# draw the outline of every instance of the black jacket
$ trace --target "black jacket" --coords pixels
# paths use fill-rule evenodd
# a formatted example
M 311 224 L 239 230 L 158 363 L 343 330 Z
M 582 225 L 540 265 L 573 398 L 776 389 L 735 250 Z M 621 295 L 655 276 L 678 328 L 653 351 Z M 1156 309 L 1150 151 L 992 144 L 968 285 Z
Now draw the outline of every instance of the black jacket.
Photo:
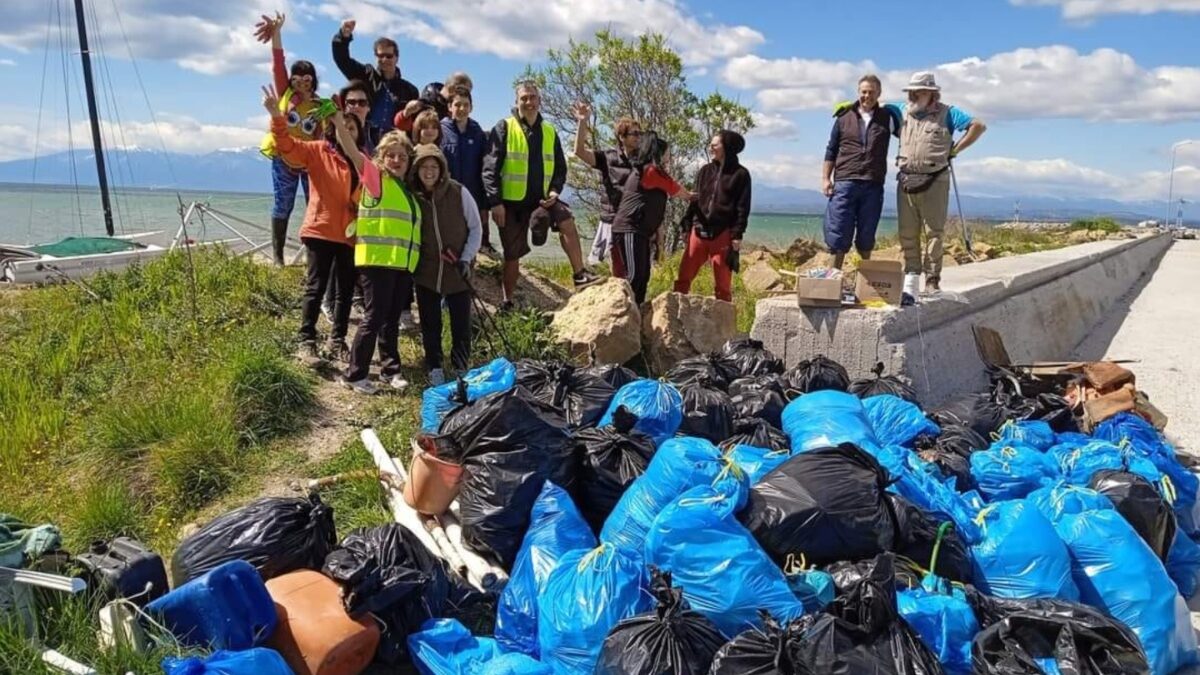
M 419 98 L 419 91 L 412 83 L 403 78 L 398 68 L 395 77 L 387 81 L 373 65 L 362 64 L 351 57 L 349 46 L 354 37 L 344 37 L 339 30 L 332 39 L 332 52 L 335 63 L 342 74 L 349 80 L 359 80 L 365 83 L 371 93 L 371 110 L 368 116 L 368 123 L 383 133 L 394 129 L 393 119 L 396 113 L 402 111 L 408 102 Z
M 859 112 L 860 103 L 856 102 L 851 108 L 842 112 L 834 122 L 824 160 L 834 162 L 834 180 L 861 180 L 883 184 L 886 178 L 890 137 L 896 126 L 890 113 L 882 106 L 877 106 L 866 130 L 866 142 L 863 144 L 863 122 Z
M 744 148 L 745 142 L 741 135 L 730 131 L 722 131 L 721 134 L 725 148 L 725 162 L 709 162 L 699 170 L 696 179 L 697 200 L 692 204 L 684 218 L 684 225 L 695 227 L 703 238 L 714 238 L 726 230 L 732 231 L 732 240 L 741 240 L 747 227 L 751 206 L 751 177 L 749 171 L 739 163 L 738 155 Z
M 614 220 L 622 199 L 623 187 L 633 168 L 628 157 L 616 148 L 594 153 L 595 161 L 595 167 L 601 174 L 602 187 L 600 205 L 601 209 L 600 220 L 611 224 Z
M 501 171 L 506 156 L 507 144 L 507 117 L 497 123 L 491 132 L 491 149 L 484 161 L 483 174 L 483 182 L 489 207 L 501 204 Z M 531 160 L 528 167 L 526 196 L 523 204 L 535 204 L 547 197 L 543 192 L 544 171 L 543 164 L 540 160 L 542 140 L 542 126 L 543 119 L 540 114 L 532 126 L 528 126 L 520 116 L 514 114 L 520 122 L 530 149 Z M 549 190 L 561 196 L 565 186 L 567 175 L 567 165 L 561 142 L 561 136 L 556 134 L 554 146 L 555 168 L 550 180 Z
M 622 192 L 612 225 L 612 233 L 637 233 L 647 237 L 653 237 L 661 225 L 665 215 L 669 197 L 662 189 L 647 189 L 642 184 L 642 169 L 631 168 L 621 187 Z

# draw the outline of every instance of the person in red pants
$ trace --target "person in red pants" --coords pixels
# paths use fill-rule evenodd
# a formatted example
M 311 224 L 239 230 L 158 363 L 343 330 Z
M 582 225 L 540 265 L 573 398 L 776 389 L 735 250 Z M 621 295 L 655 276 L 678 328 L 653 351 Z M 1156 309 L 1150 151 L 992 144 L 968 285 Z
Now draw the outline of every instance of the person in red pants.
M 732 301 L 732 268 L 729 261 L 740 251 L 742 239 L 748 223 L 751 201 L 751 177 L 749 171 L 738 162 L 738 155 L 745 147 L 745 140 L 739 133 L 722 129 L 710 140 L 709 150 L 712 161 L 699 170 L 696 180 L 696 198 L 683 223 L 689 232 L 674 291 L 687 294 L 695 277 L 707 261 L 713 264 L 716 299 Z

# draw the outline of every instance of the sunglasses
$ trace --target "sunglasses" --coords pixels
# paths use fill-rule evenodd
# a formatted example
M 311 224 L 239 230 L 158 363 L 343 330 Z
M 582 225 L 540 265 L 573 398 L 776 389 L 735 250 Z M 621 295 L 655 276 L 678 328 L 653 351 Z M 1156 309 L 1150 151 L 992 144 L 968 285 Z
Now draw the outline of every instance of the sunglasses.
M 376 58 L 381 59 L 395 59 L 397 55 L 394 53 L 386 53 L 384 54 L 376 53 Z
M 364 107 L 369 105 L 369 101 L 365 99 L 346 99 L 344 104 L 348 107 L 354 106 L 355 107 L 362 106 Z

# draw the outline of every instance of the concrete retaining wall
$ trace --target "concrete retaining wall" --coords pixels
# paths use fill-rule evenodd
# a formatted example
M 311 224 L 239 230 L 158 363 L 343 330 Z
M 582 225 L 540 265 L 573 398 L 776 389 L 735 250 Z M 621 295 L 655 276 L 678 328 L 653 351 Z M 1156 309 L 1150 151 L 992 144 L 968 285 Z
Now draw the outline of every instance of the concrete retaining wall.
M 1144 275 L 1152 272 L 1172 241 L 1168 234 L 1152 234 L 1135 240 L 1107 241 L 944 269 L 942 296 L 908 308 L 837 310 L 799 307 L 793 295 L 758 301 L 752 333 L 789 366 L 820 353 L 841 362 L 854 378 L 865 376 L 876 362 L 884 362 L 888 372 L 911 379 L 924 405 L 935 405 L 956 394 L 979 390 L 987 383 L 971 332 L 972 323 L 999 330 L 1015 363 L 1069 358 L 1077 347 Z

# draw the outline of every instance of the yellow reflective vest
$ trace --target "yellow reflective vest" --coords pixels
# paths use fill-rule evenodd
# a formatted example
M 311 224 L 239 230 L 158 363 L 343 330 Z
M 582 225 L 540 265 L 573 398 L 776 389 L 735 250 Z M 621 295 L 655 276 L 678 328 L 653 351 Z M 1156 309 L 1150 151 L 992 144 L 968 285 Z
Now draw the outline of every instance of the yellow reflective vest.
M 420 254 L 421 232 L 421 212 L 418 204 L 406 187 L 386 172 L 382 172 L 381 183 L 382 192 L 379 199 L 373 198 L 366 189 L 362 190 L 357 219 L 354 226 L 356 267 L 389 267 L 411 272 L 416 269 Z
M 501 200 L 509 202 L 521 202 L 526 198 L 529 169 L 531 159 L 528 141 L 519 119 L 514 116 L 507 118 L 506 148 L 505 158 L 501 168 Z M 555 152 L 556 132 L 549 123 L 541 121 L 542 140 L 541 157 L 543 168 L 543 198 L 549 194 L 551 180 L 555 169 Z

